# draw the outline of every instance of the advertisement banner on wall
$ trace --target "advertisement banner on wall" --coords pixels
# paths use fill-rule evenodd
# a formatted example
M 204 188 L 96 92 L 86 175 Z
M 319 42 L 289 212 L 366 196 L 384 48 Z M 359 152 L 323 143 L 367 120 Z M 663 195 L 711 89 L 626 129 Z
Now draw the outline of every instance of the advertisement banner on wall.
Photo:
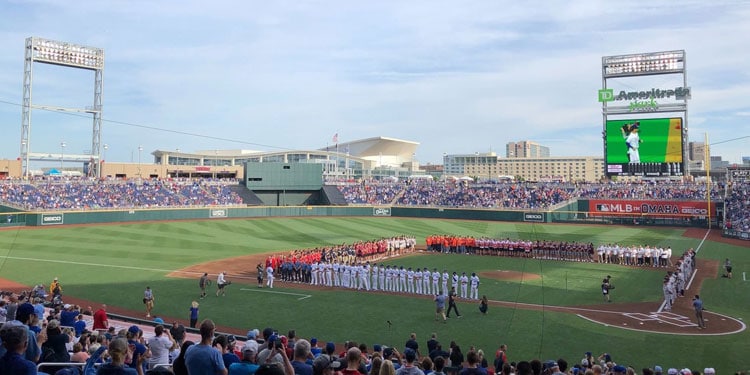
M 709 207 L 708 202 L 702 201 L 664 201 L 642 200 L 600 200 L 594 199 L 589 201 L 589 215 L 594 216 L 641 215 L 668 218 L 704 218 L 708 216 L 709 212 Z M 711 212 L 712 217 L 716 216 L 715 212 Z M 712 204 L 710 209 L 714 210 L 715 208 Z
M 41 225 L 59 225 L 64 224 L 64 217 L 62 213 L 58 213 L 60 214 L 43 214 L 41 217 Z

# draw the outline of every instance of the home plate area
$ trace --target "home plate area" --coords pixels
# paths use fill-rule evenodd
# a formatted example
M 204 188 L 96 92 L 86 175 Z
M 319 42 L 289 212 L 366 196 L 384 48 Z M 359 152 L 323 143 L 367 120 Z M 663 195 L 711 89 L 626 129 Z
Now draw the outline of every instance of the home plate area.
M 691 321 L 689 317 L 671 312 L 652 312 L 650 313 L 623 313 L 623 315 L 633 319 L 642 325 L 645 322 L 654 322 L 662 324 L 664 323 L 673 325 L 680 328 L 689 327 L 697 327 L 697 324 Z M 706 319 L 707 325 L 708 323 L 708 319 Z

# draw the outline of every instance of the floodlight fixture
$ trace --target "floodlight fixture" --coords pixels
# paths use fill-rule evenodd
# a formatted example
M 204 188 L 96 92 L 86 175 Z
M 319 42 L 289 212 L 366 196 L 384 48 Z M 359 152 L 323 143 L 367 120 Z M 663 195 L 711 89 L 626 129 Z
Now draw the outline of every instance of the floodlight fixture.
M 39 62 L 94 70 L 104 68 L 104 53 L 103 49 L 99 48 L 84 46 L 76 44 L 51 40 L 32 36 L 31 41 L 32 56 L 35 61 Z
M 683 73 L 685 68 L 685 50 L 671 51 L 611 56 L 606 56 L 602 58 L 602 70 L 604 78 L 654 75 Z

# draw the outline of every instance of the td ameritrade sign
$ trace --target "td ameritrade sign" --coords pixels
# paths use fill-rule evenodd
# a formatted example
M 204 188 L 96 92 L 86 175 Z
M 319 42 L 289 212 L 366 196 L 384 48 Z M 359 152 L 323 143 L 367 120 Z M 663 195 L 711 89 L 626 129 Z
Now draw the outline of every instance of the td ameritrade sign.
M 616 94 L 613 89 L 602 89 L 598 91 L 598 102 L 629 101 L 629 110 L 632 112 L 644 111 L 643 112 L 653 111 L 659 108 L 658 99 L 686 100 L 691 98 L 691 87 L 677 87 L 673 89 L 663 89 L 653 88 L 647 91 L 625 91 L 623 90 Z

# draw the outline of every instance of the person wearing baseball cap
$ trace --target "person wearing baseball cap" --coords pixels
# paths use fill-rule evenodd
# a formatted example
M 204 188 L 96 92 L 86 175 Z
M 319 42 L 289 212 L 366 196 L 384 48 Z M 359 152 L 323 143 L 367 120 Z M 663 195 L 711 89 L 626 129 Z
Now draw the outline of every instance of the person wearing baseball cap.
M 323 354 L 314 359 L 313 364 L 313 375 L 333 375 L 333 373 L 341 368 L 341 362 L 331 359 L 331 357 L 326 354 Z

